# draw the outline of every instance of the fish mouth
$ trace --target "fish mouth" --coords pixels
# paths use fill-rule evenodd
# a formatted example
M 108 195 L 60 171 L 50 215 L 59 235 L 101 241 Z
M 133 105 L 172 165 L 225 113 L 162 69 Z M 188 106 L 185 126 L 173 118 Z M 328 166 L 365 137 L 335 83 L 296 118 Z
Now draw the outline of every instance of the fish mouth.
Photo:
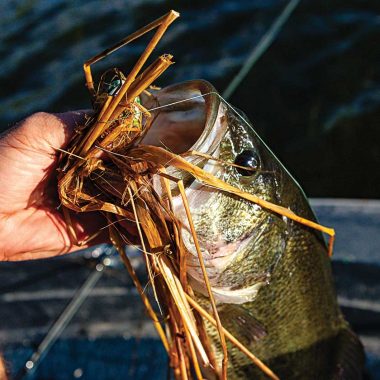
M 193 151 L 205 154 L 218 160 L 220 152 L 220 144 L 228 129 L 226 113 L 226 107 L 221 101 L 214 87 L 208 82 L 201 80 L 195 80 L 182 83 L 167 87 L 155 93 L 153 97 L 143 104 L 147 109 L 151 109 L 153 114 L 153 122 L 150 130 L 141 143 L 162 146 L 178 154 Z M 221 238 L 215 237 L 212 242 L 203 239 L 198 232 L 201 250 L 205 263 L 207 272 L 215 298 L 218 302 L 233 303 L 243 303 L 253 299 L 264 282 L 261 280 L 251 286 L 238 288 L 234 285 L 222 287 L 217 285 L 218 276 L 230 263 L 258 238 L 259 232 L 255 232 L 256 228 L 252 228 L 233 241 L 228 242 Z M 187 253 L 187 271 L 190 280 L 195 290 L 205 295 L 204 280 L 200 267 L 199 260 L 184 208 L 182 197 L 178 194 L 172 197 L 173 211 L 181 225 L 181 233 Z M 200 205 L 204 204 L 210 197 L 219 191 L 194 180 L 185 184 L 185 191 L 192 215 L 195 216 Z M 185 159 L 195 165 L 202 167 L 207 173 L 214 174 L 223 169 L 219 161 L 193 154 L 185 156 Z M 159 195 L 164 194 L 161 183 L 158 177 L 153 180 L 155 189 Z M 168 174 L 184 179 L 175 168 L 167 167 Z
M 219 158 L 219 147 L 228 127 L 225 112 L 225 107 L 215 89 L 209 82 L 202 80 L 193 80 L 169 86 L 152 94 L 154 96 L 142 98 L 142 103 L 152 114 L 152 124 L 147 134 L 142 141 L 142 144 L 161 146 L 177 154 L 182 154 L 190 151 L 209 155 L 215 158 Z M 168 167 L 166 172 L 176 178 L 181 178 L 185 184 L 185 190 L 190 206 L 195 207 L 197 202 L 202 202 L 202 197 L 207 196 L 208 189 L 187 173 L 179 173 L 174 167 Z M 199 166 L 209 173 L 214 174 L 220 169 L 220 163 L 200 156 L 196 154 L 186 155 L 185 159 L 194 165 Z M 183 208 L 182 198 L 178 195 L 173 197 L 173 208 L 175 212 Z M 154 187 L 159 196 L 165 193 L 161 187 L 161 182 L 157 175 L 153 180 Z M 174 183 L 172 189 L 176 187 Z
M 227 127 L 219 120 L 223 115 L 222 109 L 223 107 L 220 98 L 214 87 L 209 82 L 202 80 L 193 80 L 169 86 L 154 93 L 152 97 L 144 97 L 142 100 L 144 107 L 151 111 L 153 118 L 152 124 L 149 131 L 142 141 L 143 144 L 159 146 L 163 146 L 173 152 L 179 154 L 192 150 L 207 154 L 212 154 L 218 147 L 225 131 Z M 200 160 L 193 157 L 188 160 L 193 161 L 196 165 Z

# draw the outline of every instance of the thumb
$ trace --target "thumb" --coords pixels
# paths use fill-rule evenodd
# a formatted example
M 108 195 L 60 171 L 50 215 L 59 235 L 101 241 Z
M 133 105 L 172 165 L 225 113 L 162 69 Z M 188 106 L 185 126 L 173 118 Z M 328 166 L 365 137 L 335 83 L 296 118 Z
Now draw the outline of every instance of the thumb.
M 83 124 L 92 111 L 78 110 L 80 111 L 72 111 L 63 113 L 53 114 L 42 112 L 35 113 L 24 120 L 18 123 L 12 128 L 6 131 L 0 138 L 0 149 L 5 149 L 15 151 L 20 155 L 54 155 L 57 148 L 64 148 L 69 142 L 76 128 Z
M 92 110 L 77 110 L 75 111 L 69 111 L 69 112 L 53 114 L 52 116 L 55 117 L 60 125 L 56 125 L 53 134 L 53 139 L 59 144 L 55 147 L 63 148 L 66 147 L 73 135 L 76 128 L 83 126 L 88 119 L 92 116 L 93 112 Z

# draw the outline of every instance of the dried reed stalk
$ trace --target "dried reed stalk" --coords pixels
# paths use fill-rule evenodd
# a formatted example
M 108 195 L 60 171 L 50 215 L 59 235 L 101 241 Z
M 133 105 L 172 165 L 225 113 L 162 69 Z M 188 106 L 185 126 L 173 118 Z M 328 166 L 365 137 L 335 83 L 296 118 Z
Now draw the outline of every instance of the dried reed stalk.
M 150 114 L 139 102 L 139 97 L 172 63 L 172 55 L 162 55 L 144 70 L 144 65 L 169 25 L 179 16 L 176 12 L 172 11 L 126 38 L 114 46 L 86 62 L 84 66 L 86 80 L 94 105 L 94 115 L 78 128 L 67 150 L 62 151 L 58 189 L 65 217 L 68 223 L 70 236 L 75 239 L 76 233 L 71 224 L 70 212 L 99 211 L 106 216 L 111 241 L 117 249 L 137 289 L 170 358 L 170 364 L 176 379 L 191 379 L 194 373 L 197 379 L 202 379 L 202 369 L 206 368 L 218 378 L 227 380 L 227 368 L 228 356 L 226 338 L 239 348 L 271 379 L 279 379 L 268 367 L 257 358 L 222 326 L 213 295 L 182 182 L 168 175 L 165 168 L 169 165 L 193 175 L 197 180 L 221 191 L 229 192 L 298 222 L 327 233 L 333 236 L 332 230 L 297 216 L 289 210 L 242 191 L 224 182 L 185 160 L 186 155 L 200 153 L 188 152 L 181 157 L 162 148 L 137 144 L 151 126 Z M 181 195 L 198 256 L 213 312 L 213 317 L 197 303 L 192 289 L 187 280 L 186 253 L 181 234 L 181 224 L 174 215 L 172 202 L 171 181 L 177 182 L 177 189 Z M 119 70 L 113 69 L 105 73 L 96 90 L 93 81 L 90 66 L 119 48 L 154 29 L 158 29 L 146 49 L 129 74 L 125 77 Z M 161 313 L 159 318 L 148 298 L 124 250 L 124 244 L 130 237 L 130 220 L 134 223 L 136 239 L 140 241 L 150 283 Z M 214 356 L 213 349 L 204 324 L 204 318 L 216 326 L 224 356 L 220 370 Z M 153 186 L 151 178 L 157 174 L 162 182 L 163 195 L 159 197 Z M 112 75 L 111 87 L 106 87 L 105 75 Z

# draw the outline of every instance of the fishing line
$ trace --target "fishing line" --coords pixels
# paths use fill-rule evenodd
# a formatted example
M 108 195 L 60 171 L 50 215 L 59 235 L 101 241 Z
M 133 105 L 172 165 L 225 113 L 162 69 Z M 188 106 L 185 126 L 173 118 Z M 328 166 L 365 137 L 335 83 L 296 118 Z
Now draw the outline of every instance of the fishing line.
M 187 101 L 199 98 L 208 96 L 212 94 L 217 96 L 222 102 L 226 104 L 231 111 L 252 131 L 257 139 L 273 156 L 277 160 L 279 164 L 282 168 L 289 176 L 294 182 L 301 192 L 305 198 L 307 198 L 305 194 L 302 189 L 298 183 L 281 162 L 275 155 L 267 145 L 260 137 L 256 132 L 253 127 L 241 113 L 236 109 L 225 99 L 220 94 L 215 91 L 212 91 L 207 93 L 198 95 L 185 99 L 184 99 L 164 105 L 155 107 L 147 111 L 152 111 L 163 108 L 167 107 Z M 293 218 L 289 214 L 288 218 L 293 219 L 293 220 L 330 235 L 328 251 L 330 257 L 332 254 L 332 249 L 335 238 L 334 239 L 335 233 L 334 229 L 321 225 L 318 223 L 305 219 L 295 214 Z M 279 213 L 283 216 L 285 214 Z
M 298 186 L 303 194 L 303 191 L 296 180 L 276 156 L 273 152 L 268 146 L 261 138 L 256 132 L 253 127 L 241 113 L 230 103 L 221 95 L 215 91 L 193 96 L 188 98 L 177 101 L 160 106 L 155 107 L 147 110 L 150 112 L 153 111 L 174 105 L 182 103 L 187 101 L 205 97 L 211 95 L 215 95 L 232 110 L 245 125 L 254 133 L 256 137 L 269 151 L 278 161 L 284 170 L 292 179 Z
M 194 96 L 177 101 L 163 105 L 147 109 L 148 112 L 157 111 L 155 110 L 161 109 L 175 105 L 200 98 L 203 98 L 210 95 L 215 95 L 233 111 L 253 132 L 254 130 L 256 137 L 257 135 L 253 128 L 243 116 L 239 113 L 237 109 L 236 109 L 221 95 L 217 92 L 216 91 L 212 91 L 210 92 Z M 261 138 L 260 141 L 262 142 Z
M 177 101 L 163 105 L 155 107 L 146 110 L 149 112 L 153 111 L 167 107 L 185 102 L 196 99 L 205 97 L 212 94 L 219 95 L 217 96 L 221 97 L 216 91 L 212 91 L 212 92 L 205 93 L 203 94 L 197 95 L 187 98 Z
M 294 178 L 266 144 L 265 143 L 256 132 L 253 127 L 243 115 L 236 109 L 222 96 L 215 91 L 210 91 L 210 92 L 194 96 L 184 99 L 173 102 L 163 105 L 157 106 L 147 110 L 149 112 L 157 110 L 166 108 L 174 105 L 201 98 L 205 98 L 207 96 L 214 95 L 220 99 L 240 120 L 243 123 L 253 132 L 256 138 L 273 156 L 277 161 L 282 168 L 289 176 L 294 182 L 297 186 L 302 194 L 306 199 L 306 196 L 296 180 Z M 310 221 L 305 219 L 308 223 L 304 223 L 304 219 L 294 214 L 294 216 L 288 216 L 289 218 L 299 222 L 300 223 L 321 231 L 326 233 L 330 235 L 329 248 L 329 254 L 331 257 L 335 233 L 334 229 L 323 226 L 315 222 Z M 123 118 L 119 118 L 114 120 L 119 120 Z M 285 214 L 279 213 L 283 216 Z

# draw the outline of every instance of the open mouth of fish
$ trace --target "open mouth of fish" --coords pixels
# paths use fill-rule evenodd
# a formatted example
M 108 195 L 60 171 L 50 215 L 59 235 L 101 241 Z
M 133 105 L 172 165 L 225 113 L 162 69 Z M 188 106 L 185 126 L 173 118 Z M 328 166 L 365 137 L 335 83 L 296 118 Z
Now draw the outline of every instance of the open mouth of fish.
M 142 142 L 144 144 L 157 145 L 179 154 L 189 151 L 194 151 L 211 156 L 217 160 L 210 159 L 197 155 L 189 155 L 185 159 L 193 164 L 201 167 L 207 172 L 222 178 L 224 168 L 218 160 L 220 153 L 220 144 L 228 129 L 226 106 L 212 85 L 207 82 L 199 80 L 186 82 L 168 87 L 155 93 L 153 97 L 143 101 L 146 108 L 151 111 L 154 119 L 151 129 Z M 263 232 L 263 228 L 252 227 L 231 241 L 226 240 L 222 233 L 216 233 L 212 238 L 204 237 L 196 222 L 199 210 L 219 191 L 202 184 L 186 174 L 170 167 L 166 168 L 169 174 L 184 181 L 186 194 L 194 221 L 200 246 L 215 299 L 219 302 L 228 303 L 244 303 L 254 299 L 259 289 L 266 282 L 261 277 L 254 285 L 241 287 L 235 284 L 220 286 L 218 279 L 219 275 L 237 256 L 257 239 Z M 181 196 L 175 194 L 175 184 L 173 184 L 173 208 L 176 216 L 182 224 L 182 238 L 188 254 L 187 259 L 188 274 L 194 288 L 201 293 L 206 294 L 203 275 L 200 268 L 198 256 L 183 205 Z M 158 178 L 154 182 L 156 191 L 162 195 L 161 183 Z M 210 208 L 209 213 L 215 212 Z

